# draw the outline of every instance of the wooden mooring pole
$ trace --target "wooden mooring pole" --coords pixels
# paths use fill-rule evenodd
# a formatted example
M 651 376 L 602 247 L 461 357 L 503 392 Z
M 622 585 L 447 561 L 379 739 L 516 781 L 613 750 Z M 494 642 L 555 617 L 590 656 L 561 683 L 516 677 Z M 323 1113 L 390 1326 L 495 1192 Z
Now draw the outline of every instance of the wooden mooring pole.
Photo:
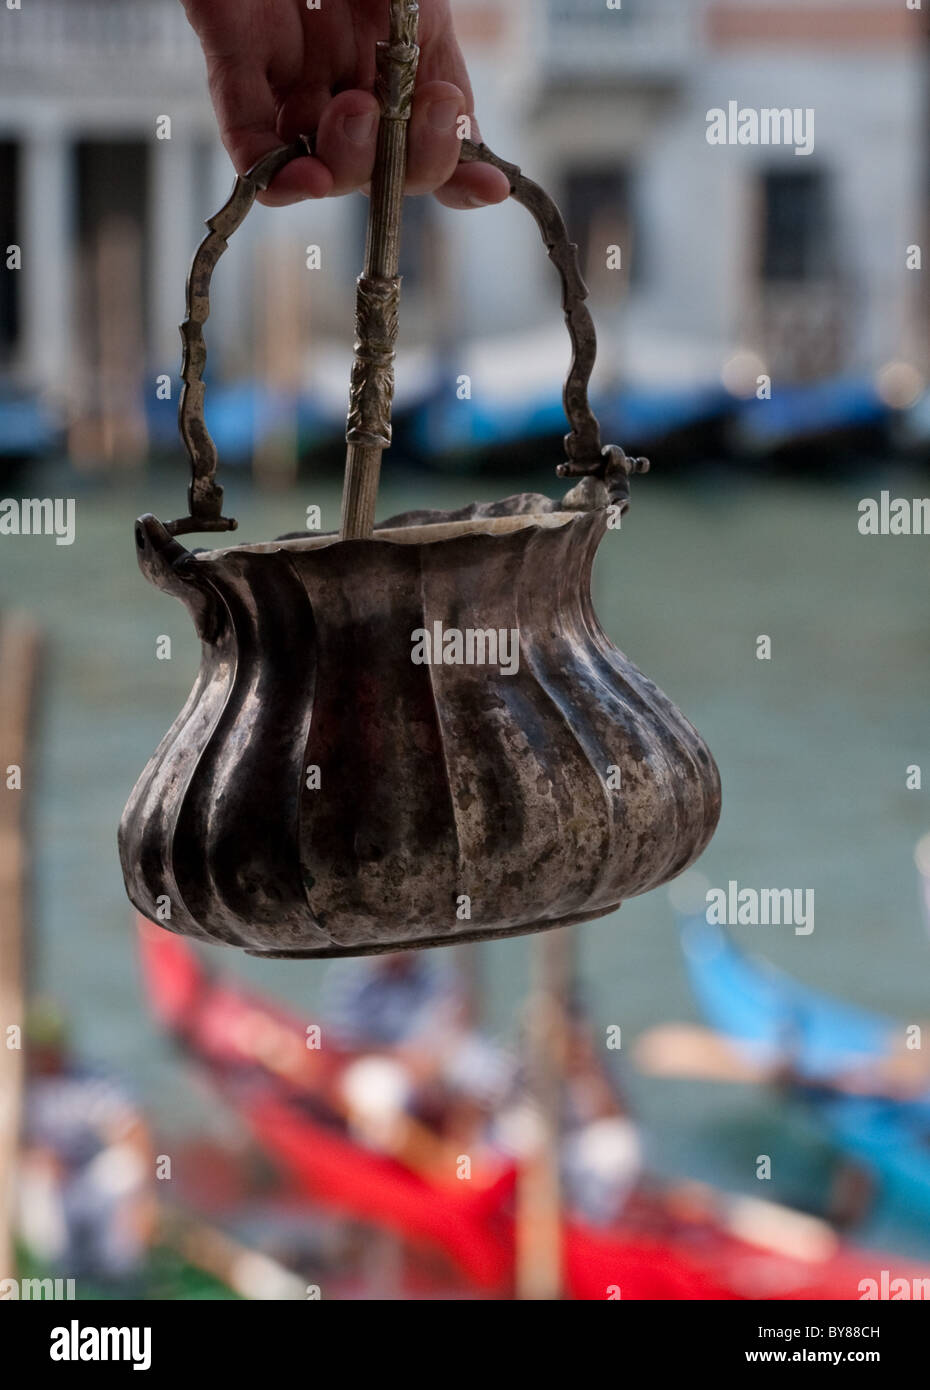
M 557 1301 L 564 1294 L 564 1251 L 560 1165 L 562 1095 L 566 1063 L 568 1006 L 573 973 L 575 934 L 571 927 L 535 935 L 531 944 L 531 981 L 524 1040 L 527 1080 L 534 1124 L 531 1147 L 522 1160 L 518 1176 L 516 1211 L 516 1298 L 533 1301 Z
M 0 616 L 0 1278 L 15 1277 L 13 1241 L 16 1154 L 18 1146 L 23 1082 L 24 974 L 24 928 L 26 909 L 27 851 L 25 825 L 25 802 L 32 782 L 29 743 L 39 655 L 39 632 L 30 620 L 20 615 Z

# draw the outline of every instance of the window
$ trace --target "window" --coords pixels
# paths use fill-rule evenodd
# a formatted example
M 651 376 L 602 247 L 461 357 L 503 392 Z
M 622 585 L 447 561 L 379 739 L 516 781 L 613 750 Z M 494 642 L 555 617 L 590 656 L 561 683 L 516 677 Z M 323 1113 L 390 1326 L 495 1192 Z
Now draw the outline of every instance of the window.
M 762 239 L 761 277 L 766 281 L 803 281 L 822 280 L 828 276 L 833 260 L 828 186 L 824 175 L 818 171 L 779 171 L 769 171 L 763 176 Z
M 144 269 L 147 261 L 148 207 L 147 183 L 148 147 L 144 142 L 125 141 L 99 142 L 86 141 L 76 146 L 77 186 L 77 218 L 79 241 L 79 289 L 93 318 L 108 311 L 117 316 L 123 301 L 126 315 L 137 315 L 140 330 L 145 321 Z M 104 269 L 108 262 L 112 268 L 112 276 Z
M 608 247 L 620 247 L 620 268 L 624 279 L 641 280 L 641 257 L 638 253 L 634 214 L 632 209 L 631 180 L 625 168 L 609 167 L 577 168 L 568 171 L 564 181 L 563 211 L 570 239 L 577 243 L 582 274 L 593 288 L 602 271 L 607 268 Z

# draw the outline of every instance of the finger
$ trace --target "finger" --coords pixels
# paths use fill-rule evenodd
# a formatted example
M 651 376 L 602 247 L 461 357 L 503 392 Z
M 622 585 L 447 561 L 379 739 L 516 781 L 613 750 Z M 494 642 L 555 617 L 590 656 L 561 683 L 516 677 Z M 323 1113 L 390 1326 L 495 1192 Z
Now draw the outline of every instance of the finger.
M 453 176 L 459 157 L 461 147 L 458 124 L 466 109 L 466 99 L 461 89 L 448 82 L 430 81 L 417 89 L 409 128 L 406 193 L 413 195 L 431 192 L 443 185 Z
M 370 93 L 358 90 L 341 92 L 328 103 L 319 122 L 316 140 L 316 154 L 332 175 L 331 196 L 349 193 L 360 188 L 370 180 L 375 160 L 379 109 L 377 99 Z
M 471 111 L 474 105 L 473 94 L 464 58 L 449 23 L 440 25 L 422 42 L 418 68 L 418 81 L 423 87 L 437 78 L 453 84 L 465 95 L 466 101 L 465 111 Z
M 267 190 L 257 197 L 261 204 L 271 207 L 285 206 L 309 199 L 321 199 L 329 195 L 332 185 L 332 178 L 327 167 L 317 158 L 309 157 L 294 160 L 278 173 Z M 277 145 L 282 143 L 278 138 Z
M 471 162 L 459 164 L 451 178 L 436 191 L 438 201 L 448 207 L 461 210 L 468 210 L 500 203 L 510 195 L 509 181 L 502 171 L 486 163 Z
M 210 61 L 209 85 L 222 139 L 238 174 L 245 174 L 257 161 L 284 142 L 278 130 L 276 102 L 262 67 L 254 64 L 217 58 Z M 268 191 L 260 195 L 259 201 L 272 205 L 282 205 L 303 199 L 325 197 L 333 184 L 327 167 L 318 159 L 309 156 L 292 162 L 276 178 Z
M 510 194 L 507 177 L 490 165 L 470 163 L 449 168 L 447 178 L 435 186 L 437 199 L 446 206 L 458 209 L 474 208 L 502 202 Z M 465 94 L 466 104 L 462 110 L 471 113 L 474 105 L 471 87 L 463 56 L 449 26 L 442 26 L 432 38 L 422 46 L 419 71 L 425 89 L 428 84 L 425 79 L 441 74 L 449 79 Z M 471 129 L 465 131 L 465 137 L 479 143 L 481 138 L 474 115 L 469 117 Z

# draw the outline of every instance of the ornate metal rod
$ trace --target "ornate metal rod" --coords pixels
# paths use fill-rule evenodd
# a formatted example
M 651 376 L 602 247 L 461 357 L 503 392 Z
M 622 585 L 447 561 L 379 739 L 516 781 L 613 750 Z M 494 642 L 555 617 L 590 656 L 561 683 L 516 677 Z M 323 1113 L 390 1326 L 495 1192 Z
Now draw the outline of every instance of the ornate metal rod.
M 399 262 L 401 217 L 407 158 L 407 134 L 419 55 L 417 43 L 418 7 L 414 0 L 391 0 L 390 39 L 378 44 L 376 91 L 382 108 L 372 184 L 364 269 L 357 283 L 356 337 L 346 434 L 347 450 L 341 529 L 343 539 L 364 538 L 372 534 L 382 453 L 391 443 L 391 409 L 394 386 L 394 362 L 400 293 Z

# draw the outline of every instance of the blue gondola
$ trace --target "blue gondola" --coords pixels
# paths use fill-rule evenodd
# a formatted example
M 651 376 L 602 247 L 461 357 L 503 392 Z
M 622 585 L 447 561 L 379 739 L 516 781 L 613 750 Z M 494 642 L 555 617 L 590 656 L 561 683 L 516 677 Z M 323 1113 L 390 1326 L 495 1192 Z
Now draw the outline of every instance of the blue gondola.
M 869 1063 L 892 1057 L 900 1049 L 902 1026 L 889 1018 L 841 1002 L 797 982 L 775 968 L 740 951 L 722 928 L 693 917 L 683 924 L 682 939 L 690 980 L 705 1018 L 715 1030 L 739 1044 L 754 1060 L 778 1066 L 798 1096 L 807 1102 L 840 1150 L 868 1169 L 879 1180 L 887 1198 L 930 1217 L 930 1091 L 907 1099 L 848 1094 L 839 1087 L 843 1076 L 867 1071 Z

